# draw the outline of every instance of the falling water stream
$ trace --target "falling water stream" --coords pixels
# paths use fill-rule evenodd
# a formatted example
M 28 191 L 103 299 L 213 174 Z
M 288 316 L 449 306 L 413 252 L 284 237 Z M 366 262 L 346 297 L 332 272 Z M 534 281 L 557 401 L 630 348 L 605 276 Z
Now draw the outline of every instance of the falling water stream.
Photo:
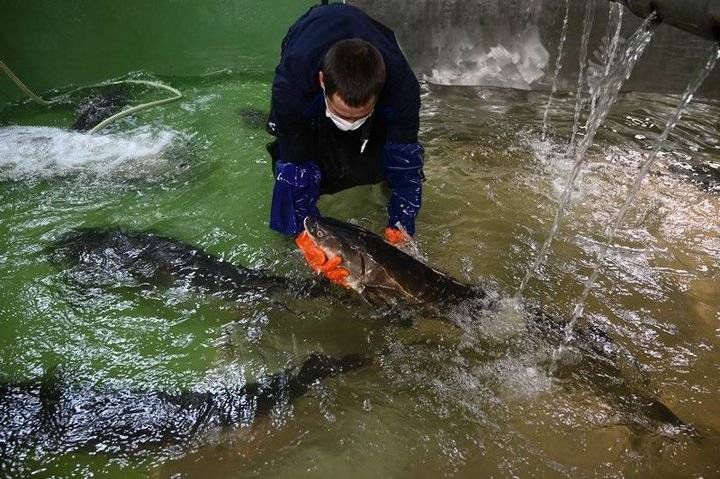
M 559 75 L 562 68 L 562 63 L 565 43 L 567 39 L 567 31 L 569 22 L 570 0 L 565 0 L 565 11 L 563 23 L 557 55 L 551 92 L 548 98 L 543 117 L 542 138 L 545 138 L 547 130 L 547 121 L 549 112 L 553 99 L 553 98 L 557 91 Z
M 568 156 L 573 154 L 581 113 L 585 103 L 585 98 L 583 95 L 583 87 L 586 81 L 587 59 L 589 40 L 595 16 L 595 0 L 587 0 L 585 8 L 585 16 L 583 24 L 583 29 L 579 61 L 579 69 L 576 96 L 576 100 L 573 125 L 569 148 L 568 149 Z
M 622 4 L 618 3 L 611 3 L 610 5 L 608 19 L 608 34 L 612 32 L 610 43 L 607 54 L 606 62 L 605 75 L 608 75 L 611 67 L 614 63 L 620 41 L 620 37 L 624 10 Z M 591 108 L 594 108 L 597 96 L 593 96 Z
M 516 294 L 516 298 L 520 297 L 529 280 L 542 263 L 559 228 L 563 213 L 569 202 L 575 182 L 586 160 L 586 153 L 592 144 L 598 129 L 605 119 L 616 100 L 623 84 L 629 77 L 635 65 L 650 42 L 656 25 L 655 14 L 650 14 L 631 38 L 623 55 L 616 65 L 611 66 L 594 94 L 596 100 L 585 125 L 586 133 L 574 153 L 574 165 L 560 200 L 558 208 L 547 238 L 537 255 L 533 264 L 528 270 Z
M 571 319 L 566 328 L 566 343 L 571 339 L 576 324 L 583 311 L 585 302 L 590 291 L 599 274 L 600 269 L 610 246 L 613 242 L 617 231 L 623 222 L 642 185 L 643 181 L 653 165 L 670 134 L 680 120 L 697 91 L 715 67 L 720 57 L 720 45 L 716 45 L 713 49 L 709 58 L 703 68 L 695 77 L 688 87 L 677 108 L 668 121 L 663 132 L 657 140 L 653 149 L 648 157 L 642 164 L 640 170 L 628 192 L 623 205 L 617 214 L 612 225 L 607 234 L 607 238 L 598 255 L 596 263 L 591 274 L 587 280 L 574 308 Z

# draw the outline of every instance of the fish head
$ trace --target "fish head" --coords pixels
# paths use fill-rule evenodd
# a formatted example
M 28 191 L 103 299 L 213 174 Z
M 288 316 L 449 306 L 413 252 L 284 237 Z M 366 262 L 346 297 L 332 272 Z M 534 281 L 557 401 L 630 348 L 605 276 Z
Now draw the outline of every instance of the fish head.
M 359 226 L 328 217 L 307 218 L 304 220 L 305 231 L 328 258 L 341 257 L 340 267 L 344 268 L 350 273 L 345 279 L 345 285 L 362 295 L 365 300 L 376 305 L 394 305 L 399 302 L 410 303 L 426 303 L 430 300 L 440 300 L 449 296 L 461 296 L 455 293 L 456 289 L 467 290 L 465 286 L 439 272 L 434 270 L 392 245 L 376 234 Z
M 371 261 L 363 247 L 362 236 L 358 234 L 355 226 L 330 218 L 318 218 L 306 217 L 304 222 L 305 231 L 328 258 L 341 257 L 342 261 L 340 266 L 348 270 L 350 274 L 345 280 L 348 286 L 357 291 L 362 292 L 369 265 Z

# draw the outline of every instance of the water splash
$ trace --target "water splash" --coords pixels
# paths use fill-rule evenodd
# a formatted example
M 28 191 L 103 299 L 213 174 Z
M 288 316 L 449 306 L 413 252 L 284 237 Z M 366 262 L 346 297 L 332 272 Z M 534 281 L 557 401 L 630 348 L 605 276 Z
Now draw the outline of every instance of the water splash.
M 586 134 L 579 143 L 574 153 L 574 165 L 561 198 L 554 220 L 547 238 L 537 255 L 533 264 L 528 270 L 515 296 L 520 297 L 529 280 L 542 263 L 559 228 L 563 213 L 569 202 L 575 182 L 585 162 L 587 151 L 593 143 L 595 135 L 617 99 L 621 88 L 632 72 L 635 65 L 651 41 L 656 24 L 656 17 L 654 13 L 648 16 L 631 38 L 624 53 L 617 63 L 610 68 L 600 84 L 593 94 L 596 99 L 595 103 L 585 124 Z
M 654 163 L 662 147 L 671 132 L 680 120 L 697 91 L 713 70 L 720 59 L 720 45 L 716 45 L 705 65 L 688 87 L 679 105 L 668 121 L 663 132 L 657 140 L 653 150 L 648 157 L 642 164 L 640 170 L 628 192 L 624 204 L 616 216 L 612 226 L 607 235 L 607 240 L 599 252 L 595 266 L 590 276 L 587 280 L 583 291 L 577 301 L 570 320 L 566 329 L 566 343 L 571 340 L 575 325 L 582 314 L 584 309 L 584 305 L 590 290 L 598 277 L 600 268 L 618 229 L 623 222 L 631 205 L 635 199 L 647 174 Z
M 441 59 L 434 67 L 430 75 L 424 75 L 424 79 L 430 83 L 444 85 L 488 85 L 526 90 L 531 90 L 533 83 L 542 78 L 550 57 L 542 42 L 539 27 L 535 25 L 528 25 L 523 31 L 511 37 L 504 38 L 496 44 L 486 44 L 467 37 L 467 33 L 460 27 L 447 27 L 442 34 L 436 32 L 437 38 L 433 45 L 438 52 L 442 52 Z
M 166 153 L 181 136 L 178 132 L 142 127 L 126 132 L 95 135 L 48 127 L 18 126 L 0 127 L 0 180 L 46 179 L 84 173 L 97 177 L 130 179 L 158 173 L 169 162 Z
M 567 32 L 569 21 L 569 16 L 570 4 L 569 0 L 565 0 L 565 12 L 557 56 L 551 92 L 546 105 L 543 117 L 542 133 L 541 137 L 543 141 L 545 140 L 547 131 L 547 121 L 550 108 L 558 87 L 558 80 L 560 72 L 562 68 L 562 61 L 564 52 L 564 48 L 567 37 Z

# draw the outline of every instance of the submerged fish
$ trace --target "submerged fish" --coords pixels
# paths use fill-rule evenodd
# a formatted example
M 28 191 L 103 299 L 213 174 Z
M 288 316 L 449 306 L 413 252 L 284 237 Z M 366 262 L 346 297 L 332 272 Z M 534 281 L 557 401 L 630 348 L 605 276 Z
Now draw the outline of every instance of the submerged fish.
M 141 285 L 168 286 L 179 283 L 187 287 L 192 288 L 227 299 L 235 300 L 256 294 L 266 296 L 296 287 L 287 279 L 271 275 L 264 271 L 246 268 L 232 264 L 199 249 L 174 239 L 147 233 L 133 233 L 114 230 L 109 231 L 90 229 L 83 229 L 67 234 L 52 246 L 50 256 L 56 262 L 72 266 L 79 277 L 89 283 L 98 284 L 108 283 L 117 284 L 128 278 Z
M 313 384 L 322 379 L 366 366 L 371 361 L 355 354 L 336 358 L 318 354 L 310 354 L 299 367 L 264 376 L 239 388 L 226 388 L 217 392 L 184 391 L 176 393 L 157 391 L 112 390 L 86 386 L 75 386 L 65 383 L 58 374 L 52 374 L 37 383 L 0 383 L 0 470 L 8 470 L 29 451 L 41 449 L 46 452 L 61 453 L 80 449 L 115 454 L 136 452 L 148 448 L 188 443 L 202 435 L 225 426 L 250 425 L 258 416 L 267 415 L 275 408 L 291 403 L 304 395 Z
M 680 418 L 654 394 L 648 391 L 648 385 L 638 378 L 633 379 L 613 362 L 596 355 L 581 354 L 574 357 L 556 359 L 553 375 L 556 381 L 567 391 L 583 395 L 589 390 L 595 391 L 600 400 L 612 408 L 606 426 L 622 425 L 637 433 L 651 432 L 656 435 L 673 438 L 684 434 L 701 440 L 699 432 Z
M 122 110 L 127 105 L 129 97 L 129 93 L 127 89 L 119 87 L 85 98 L 79 105 L 75 113 L 76 117 L 72 130 L 85 131 L 92 129 L 103 121 Z
M 242 124 L 249 129 L 262 129 L 267 122 L 268 116 L 268 112 L 266 111 L 251 107 L 244 107 L 239 109 L 238 113 Z
M 377 235 L 361 227 L 327 217 L 313 218 L 307 217 L 304 223 L 307 232 L 328 257 L 343 257 L 342 265 L 351 273 L 347 279 L 348 286 L 363 295 L 369 302 L 399 303 L 424 306 L 445 312 L 449 306 L 466 301 L 481 309 L 498 309 L 500 302 L 492 299 L 486 291 L 460 282 L 440 271 L 430 267 L 388 243 Z M 590 381 L 591 387 L 612 398 L 626 422 L 642 429 L 671 435 L 672 431 L 693 434 L 695 429 L 687 425 L 659 400 L 633 384 L 615 363 L 627 352 L 622 351 L 602 329 L 591 326 L 575 330 L 571 346 L 581 354 L 583 367 L 592 371 L 581 379 Z M 554 349 L 566 340 L 565 323 L 539 307 L 526 306 L 528 330 L 546 340 Z M 574 366 L 564 373 L 573 375 L 578 370 Z M 626 357 L 622 360 L 633 360 Z
M 708 161 L 696 163 L 691 163 L 679 161 L 675 161 L 669 164 L 669 170 L 687 177 L 694 183 L 702 189 L 712 192 L 720 192 L 720 163 L 712 162 Z
M 136 283 L 157 285 L 181 282 L 211 294 L 234 300 L 257 294 L 265 296 L 274 290 L 286 291 L 289 285 L 286 279 L 272 276 L 264 272 L 240 267 L 173 239 L 155 235 L 114 231 L 83 230 L 68 234 L 56 244 L 52 254 L 54 259 L 71 264 L 95 284 L 105 276 L 105 282 L 121 282 L 128 274 Z M 304 221 L 307 231 L 328 256 L 343 256 L 343 264 L 350 272 L 347 283 L 371 302 L 429 307 L 442 316 L 447 307 L 461 303 L 470 303 L 481 309 L 499 310 L 499 302 L 481 289 L 462 283 L 406 254 L 365 229 L 329 218 L 308 219 Z M 574 383 L 584 383 L 613 399 L 623 418 L 645 430 L 657 431 L 664 425 L 683 432 L 693 431 L 660 401 L 633 384 L 616 364 L 623 352 L 602 329 L 591 326 L 577 330 L 571 346 L 580 352 L 585 372 Z M 565 336 L 564 323 L 542 309 L 527 306 L 527 328 L 533 337 L 541 338 L 553 347 L 563 343 Z M 578 368 L 572 367 L 561 374 L 575 376 Z

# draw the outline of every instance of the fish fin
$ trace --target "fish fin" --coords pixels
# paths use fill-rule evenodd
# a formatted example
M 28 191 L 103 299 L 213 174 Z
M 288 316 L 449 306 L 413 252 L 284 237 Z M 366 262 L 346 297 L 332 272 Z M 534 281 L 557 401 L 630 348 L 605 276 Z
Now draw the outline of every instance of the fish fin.
M 362 295 L 363 299 L 374 306 L 380 306 L 397 303 L 397 300 L 395 296 L 393 288 L 388 287 L 381 285 L 367 285 L 363 288 Z

